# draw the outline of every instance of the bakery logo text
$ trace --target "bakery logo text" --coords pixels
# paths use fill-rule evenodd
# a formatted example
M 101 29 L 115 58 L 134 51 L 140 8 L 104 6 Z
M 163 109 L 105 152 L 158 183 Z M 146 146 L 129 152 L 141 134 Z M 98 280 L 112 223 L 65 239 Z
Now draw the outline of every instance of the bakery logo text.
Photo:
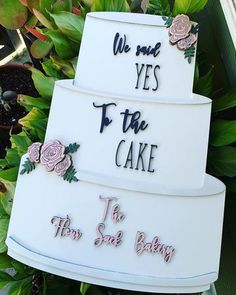
M 118 247 L 122 246 L 123 242 L 124 234 L 123 230 L 119 230 L 112 234 L 108 234 L 106 231 L 106 223 L 111 221 L 115 227 L 124 222 L 126 215 L 121 211 L 121 207 L 118 202 L 118 198 L 112 197 L 104 197 L 100 196 L 99 199 L 104 203 L 104 207 L 101 219 L 96 228 L 96 237 L 94 237 L 93 243 L 95 247 L 105 246 Z M 150 242 L 146 241 L 146 234 L 142 231 L 137 231 L 134 237 L 134 247 L 135 253 L 139 256 L 145 253 L 157 254 L 161 255 L 166 263 L 171 261 L 175 252 L 175 248 L 172 246 L 166 245 L 162 243 L 159 236 L 155 236 Z M 54 216 L 51 220 L 52 225 L 53 224 L 55 229 L 54 234 L 54 238 L 69 238 L 76 241 L 80 240 L 82 237 L 86 238 L 86 234 L 82 234 L 81 229 L 72 229 L 70 225 L 71 225 L 71 221 L 68 215 L 65 217 Z

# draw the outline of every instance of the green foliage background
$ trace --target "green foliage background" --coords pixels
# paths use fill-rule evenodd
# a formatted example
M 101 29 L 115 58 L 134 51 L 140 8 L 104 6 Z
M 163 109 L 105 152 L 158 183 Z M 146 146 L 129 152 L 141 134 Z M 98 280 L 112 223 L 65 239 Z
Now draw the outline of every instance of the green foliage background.
M 24 34 L 29 30 L 36 38 L 31 47 L 31 52 L 34 57 L 42 59 L 43 73 L 34 68 L 30 68 L 35 85 L 40 97 L 36 98 L 23 95 L 19 96 L 19 103 L 24 106 L 29 113 L 20 120 L 22 127 L 22 132 L 16 135 L 11 135 L 11 148 L 7 150 L 6 158 L 0 160 L 0 289 L 7 288 L 9 295 L 44 294 L 68 295 L 72 294 L 95 295 L 112 294 L 109 288 L 94 286 L 62 278 L 36 270 L 22 264 L 7 256 L 7 248 L 5 242 L 20 160 L 21 156 L 26 153 L 29 145 L 34 142 L 44 140 L 54 83 L 57 79 L 74 78 L 77 60 L 84 23 L 85 16 L 88 11 L 140 11 L 141 0 L 128 1 L 124 0 L 77 0 L 16 0 L 6 1 L 0 0 L 0 23 L 8 28 L 20 28 Z M 236 120 L 229 118 L 228 113 L 236 107 L 236 86 L 218 98 L 214 86 L 214 67 L 208 64 L 208 71 L 201 72 L 202 64 L 206 65 L 208 61 L 200 56 L 196 65 L 194 91 L 200 94 L 211 97 L 213 101 L 213 109 L 208 160 L 208 170 L 211 174 L 221 177 L 227 185 L 230 193 L 236 193 Z M 161 15 L 172 16 L 182 13 L 191 15 L 200 11 L 206 6 L 208 0 L 178 0 L 174 1 L 162 0 L 150 0 L 147 7 L 148 13 Z M 115 294 L 129 295 L 142 293 L 117 290 Z

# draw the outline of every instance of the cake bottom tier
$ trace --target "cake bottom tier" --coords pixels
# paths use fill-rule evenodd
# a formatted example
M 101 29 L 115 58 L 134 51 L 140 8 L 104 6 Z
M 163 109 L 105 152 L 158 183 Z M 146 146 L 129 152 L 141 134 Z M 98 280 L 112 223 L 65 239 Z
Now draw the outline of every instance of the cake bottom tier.
M 218 276 L 222 231 L 225 190 L 224 185 L 213 177 L 206 175 L 205 186 L 212 187 L 217 183 L 216 189 L 211 189 L 210 195 L 196 194 L 187 196 L 154 194 L 115 188 L 86 181 L 81 174 L 80 182 L 70 184 L 54 174 L 46 172 L 40 164 L 36 169 L 28 175 L 19 176 L 8 234 L 7 242 L 9 255 L 22 262 L 38 269 L 80 281 L 117 288 L 150 292 L 177 293 L 201 292 L 208 289 Z

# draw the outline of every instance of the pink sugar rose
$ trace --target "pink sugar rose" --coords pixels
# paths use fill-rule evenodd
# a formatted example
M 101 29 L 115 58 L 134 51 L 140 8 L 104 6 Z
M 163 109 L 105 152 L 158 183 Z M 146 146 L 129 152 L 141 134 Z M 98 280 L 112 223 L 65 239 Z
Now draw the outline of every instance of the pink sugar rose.
M 196 35 L 191 33 L 188 37 L 179 41 L 178 40 L 177 47 L 181 50 L 185 50 L 189 48 L 194 44 L 195 44 L 197 40 L 197 36 Z
M 177 43 L 178 41 L 187 37 L 188 37 L 191 29 L 192 25 L 190 21 L 188 16 L 186 15 L 180 14 L 182 15 L 177 15 L 173 20 L 172 24 L 169 30 L 170 38 L 170 42 L 173 44 Z
M 43 143 L 37 142 L 35 143 L 33 143 L 28 149 L 28 153 L 30 162 L 35 163 L 39 163 L 40 159 L 40 152 L 42 144 Z
M 47 171 L 52 171 L 58 163 L 62 161 L 65 157 L 64 151 L 65 153 L 65 148 L 59 141 L 55 140 L 51 141 L 50 141 L 42 146 L 41 151 L 40 162 L 44 165 L 46 166 Z
M 72 164 L 71 157 L 68 155 L 66 155 L 64 159 L 55 166 L 54 171 L 60 176 L 64 176 L 71 165 Z

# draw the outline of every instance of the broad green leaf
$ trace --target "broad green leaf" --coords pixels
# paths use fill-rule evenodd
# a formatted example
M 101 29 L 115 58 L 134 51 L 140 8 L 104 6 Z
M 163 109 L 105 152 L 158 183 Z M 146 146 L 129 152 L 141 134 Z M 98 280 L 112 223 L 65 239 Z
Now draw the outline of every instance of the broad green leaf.
M 213 112 L 217 112 L 225 110 L 232 108 L 236 106 L 236 85 L 231 89 L 226 93 L 226 94 L 219 98 L 213 100 Z
M 78 44 L 75 43 L 67 38 L 65 35 L 58 31 L 49 30 L 45 35 L 51 39 L 54 45 L 56 53 L 57 53 L 60 58 L 65 59 L 69 59 L 73 57 L 78 55 L 79 48 Z
M 51 59 L 56 68 L 61 71 L 69 78 L 73 79 L 75 75 L 75 70 L 72 64 L 71 63 L 59 58 L 56 56 L 51 56 Z
M 11 141 L 12 148 L 15 148 L 20 156 L 21 156 L 28 152 L 27 151 L 28 147 L 32 144 L 32 142 L 28 136 L 23 130 L 22 132 L 16 135 L 14 134 L 12 134 L 10 139 Z
M 40 71 L 32 67 L 30 69 L 32 73 L 32 78 L 34 82 L 34 85 L 40 95 L 45 98 L 50 98 L 50 100 L 53 93 L 54 85 L 54 84 L 57 79 L 52 77 L 47 77 Z
M 171 14 L 170 5 L 168 0 L 150 0 L 147 5 L 148 13 L 159 15 L 168 16 L 172 15 Z
M 59 30 L 64 34 L 70 39 L 76 42 L 80 42 L 82 36 L 84 24 L 84 19 L 81 17 L 69 12 L 58 12 L 60 13 L 50 14 L 51 16 L 54 20 Z
M 46 60 L 46 61 L 42 63 L 42 65 L 43 69 L 48 76 L 54 77 L 58 79 L 65 79 L 65 75 L 59 70 L 57 68 L 53 63 L 52 60 Z
M 12 167 L 14 168 L 10 168 L 5 170 L 0 171 L 0 178 L 11 182 L 14 181 L 12 182 L 16 181 L 18 173 L 18 167 Z
M 81 295 L 86 295 L 87 291 L 90 287 L 90 284 L 81 282 L 80 291 Z
M 38 20 L 35 15 L 32 14 L 28 19 L 26 23 L 25 22 L 25 27 L 32 28 L 33 28 L 37 25 L 38 21 Z
M 48 20 L 43 13 L 42 13 L 36 9 L 33 9 L 33 12 L 34 14 L 41 23 L 44 26 L 49 29 L 53 29 L 53 23 Z
M 91 7 L 94 1 L 95 0 L 83 0 L 84 3 L 89 7 Z
M 24 279 L 11 282 L 9 282 L 7 286 L 9 287 L 8 295 L 28 295 L 32 293 L 32 279 L 30 275 L 29 277 L 25 278 Z
M 9 218 L 7 217 L 2 217 L 0 220 L 0 253 L 2 253 L 6 252 L 7 248 L 6 243 L 5 245 L 5 241 L 7 236 L 8 227 L 9 223 Z
M 45 17 L 49 18 L 49 13 L 47 13 L 52 11 L 52 5 L 57 1 L 55 0 L 39 0 L 40 11 L 45 15 Z
M 13 281 L 14 283 L 14 279 L 10 274 L 3 270 L 0 270 L 0 287 L 1 290 L 1 286 L 4 286 L 2 285 L 1 284 L 3 282 L 8 282 L 6 283 Z
M 26 128 L 28 128 L 33 137 L 35 137 L 38 141 L 43 142 L 44 140 L 47 124 L 48 119 L 46 115 L 40 110 L 36 108 L 34 108 L 23 118 L 22 118 L 19 120 L 20 124 Z
M 236 148 L 229 146 L 223 146 L 225 147 L 210 148 L 208 154 L 208 168 L 210 173 L 217 176 L 223 176 L 232 177 L 236 176 Z
M 41 59 L 48 55 L 52 48 L 53 48 L 53 44 L 50 40 L 49 42 L 40 40 L 41 39 L 36 39 L 32 44 L 30 50 L 33 57 L 37 59 Z
M 6 155 L 4 160 L 0 161 L 0 167 L 4 168 L 8 166 L 9 167 L 17 166 L 18 165 L 20 161 L 20 157 L 16 149 L 12 148 L 8 148 L 7 151 Z
M 214 67 L 212 66 L 206 75 L 202 76 L 195 85 L 194 92 L 201 95 L 205 96 L 209 96 L 208 97 L 212 95 L 213 85 Z
M 37 98 L 25 95 L 18 95 L 18 103 L 23 106 L 27 111 L 31 111 L 33 107 L 36 107 L 40 109 L 45 110 L 50 108 L 50 101 L 47 99 L 45 99 L 42 97 Z
M 28 6 L 31 10 L 32 12 L 32 9 L 36 9 L 39 10 L 39 0 L 26 0 L 28 5 Z
M 16 273 L 15 277 L 14 275 L 15 278 L 19 277 L 23 277 L 29 273 L 27 271 L 29 267 L 23 264 L 22 263 L 15 260 L 12 260 L 11 264 L 14 269 Z
M 78 59 L 77 55 L 76 57 L 75 57 L 71 59 L 69 60 L 71 61 L 69 61 L 72 66 L 74 70 L 75 71 L 76 71 Z
M 91 7 L 91 11 L 106 11 L 123 12 L 129 12 L 130 10 L 130 8 L 128 2 L 125 0 L 94 0 L 92 5 Z
M 0 168 L 3 169 L 7 166 L 7 162 L 5 158 L 4 159 L 0 159 Z
M 0 181 L 0 195 L 1 193 L 3 198 L 4 194 L 5 196 L 5 191 L 6 189 L 4 184 Z M 7 215 L 5 211 L 1 202 L 0 200 L 0 218 L 2 218 L 2 217 Z M 1 195 L 0 196 L 1 199 Z
M 68 0 L 60 1 L 62 0 L 57 0 L 52 6 L 52 12 L 55 13 L 63 11 L 72 12 L 72 0 Z
M 14 182 L 8 181 L 0 178 L 0 180 L 5 186 L 7 190 L 6 193 L 0 193 L 0 201 L 3 208 L 6 214 L 10 215 L 11 213 L 12 205 L 15 191 L 15 187 L 16 183 Z
M 141 8 L 142 0 L 133 0 L 130 5 L 130 11 L 133 12 L 140 12 L 141 10 Z
M 16 29 L 20 28 L 24 25 L 27 20 L 28 15 L 27 8 L 21 4 L 18 0 L 0 0 L 0 24 L 9 29 Z
M 0 254 L 0 270 L 7 269 L 11 268 L 12 267 L 12 263 L 11 265 L 13 259 L 10 257 L 5 253 L 4 254 Z
M 230 121 L 218 119 L 218 120 L 213 121 L 211 125 L 211 132 L 210 141 L 211 145 L 216 146 L 221 146 L 228 145 L 232 143 L 236 142 L 236 121 Z
M 191 14 L 199 12 L 204 8 L 208 1 L 209 0 L 175 0 L 173 10 L 173 15 L 184 14 Z

